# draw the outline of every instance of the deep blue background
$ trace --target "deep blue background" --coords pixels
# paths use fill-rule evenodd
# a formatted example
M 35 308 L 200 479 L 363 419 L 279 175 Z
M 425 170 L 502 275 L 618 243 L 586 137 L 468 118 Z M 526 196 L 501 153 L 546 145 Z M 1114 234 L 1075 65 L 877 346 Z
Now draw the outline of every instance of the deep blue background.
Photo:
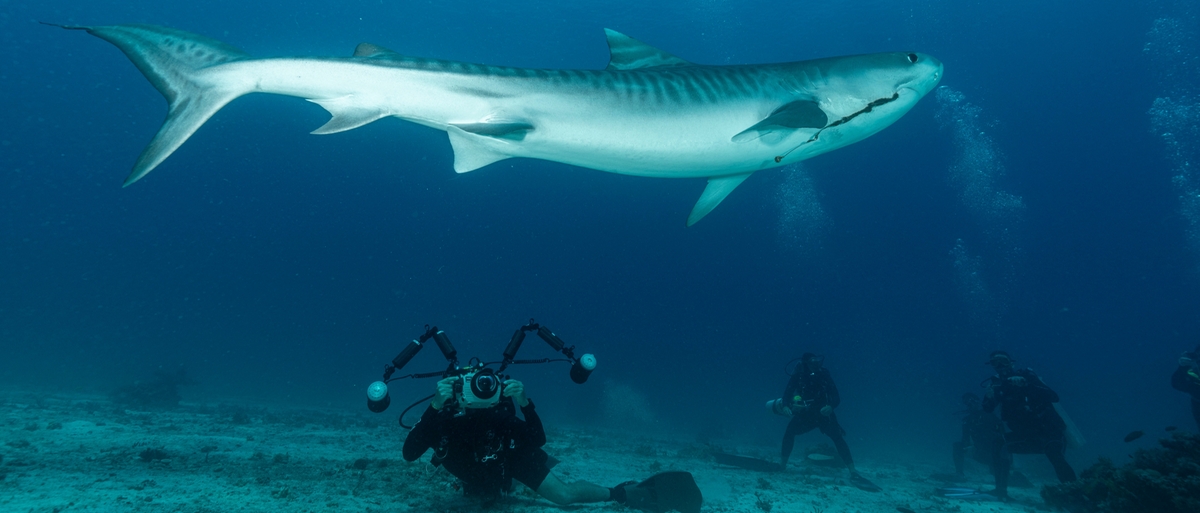
M 1097 2 L 522 2 L 284 2 L 247 8 L 244 2 L 50 2 L 0 2 L 0 99 L 0 383 L 13 387 L 104 391 L 162 368 L 185 367 L 198 383 L 183 392 L 193 400 L 245 399 L 357 409 L 380 368 L 428 322 L 443 327 L 465 355 L 498 356 L 512 330 L 532 316 L 600 359 L 601 368 L 585 387 L 566 386 L 565 368 L 518 369 L 550 422 L 602 423 L 602 390 L 619 383 L 647 396 L 661 428 L 690 436 L 702 430 L 775 445 L 784 423 L 761 410 L 784 386 L 783 363 L 807 350 L 823 352 L 845 399 L 839 413 L 860 459 L 920 456 L 947 463 L 959 396 L 990 374 L 982 363 L 991 349 L 1004 348 L 1046 377 L 1091 443 L 1071 458 L 1080 464 L 1131 449 L 1118 441 L 1129 430 L 1191 425 L 1185 397 L 1166 386 L 1176 357 L 1198 340 L 1197 254 L 1187 242 L 1172 173 L 1146 111 L 1166 87 L 1143 50 L 1154 19 L 1175 15 L 1196 31 L 1195 17 L 1171 3 Z M 828 223 L 812 247 L 797 248 L 781 218 L 790 182 L 780 170 L 757 173 L 696 227 L 683 226 L 704 181 L 632 178 L 539 161 L 511 160 L 456 176 L 445 134 L 391 119 L 335 136 L 307 135 L 328 117 L 321 108 L 295 98 L 250 95 L 227 106 L 151 175 L 125 190 L 119 185 L 166 112 L 163 100 L 115 48 L 86 34 L 37 25 L 35 20 L 81 24 L 154 23 L 216 37 L 258 56 L 348 55 L 360 40 L 412 55 L 527 67 L 601 68 L 607 60 L 602 27 L 617 29 L 700 64 L 753 63 L 908 49 L 934 54 L 946 64 L 946 85 L 979 111 L 968 123 L 986 134 L 964 140 L 945 125 L 958 111 L 931 95 L 895 125 L 868 140 L 803 164 Z M 980 217 L 951 175 L 961 150 L 984 141 L 1006 171 L 989 183 L 1024 203 L 1017 215 Z M 951 252 L 960 238 L 975 257 L 992 299 L 986 305 L 966 295 Z M 438 369 L 437 351 L 427 350 L 411 368 Z M 552 355 L 532 338 L 521 357 Z M 414 399 L 433 383 L 402 386 Z

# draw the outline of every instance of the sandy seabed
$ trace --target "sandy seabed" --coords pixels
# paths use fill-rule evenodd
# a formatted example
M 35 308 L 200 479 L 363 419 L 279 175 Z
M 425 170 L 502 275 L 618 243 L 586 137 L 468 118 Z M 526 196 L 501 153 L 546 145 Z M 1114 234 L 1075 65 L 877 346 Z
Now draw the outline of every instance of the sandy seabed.
M 242 405 L 185 403 L 166 411 L 139 411 L 98 396 L 0 391 L 0 510 L 7 513 L 97 511 L 164 512 L 452 512 L 485 510 L 499 512 L 616 512 L 633 511 L 614 503 L 557 507 L 519 484 L 511 495 L 485 508 L 477 500 L 461 496 L 454 477 L 430 464 L 428 454 L 413 464 L 400 458 L 405 431 L 396 424 L 394 414 L 379 415 Z M 884 489 L 874 494 L 850 486 L 845 469 L 811 464 L 798 453 L 787 472 L 764 473 L 717 465 L 709 455 L 710 447 L 694 441 L 599 430 L 547 427 L 547 452 L 561 461 L 553 470 L 563 481 L 584 480 L 607 486 L 669 470 L 692 471 L 703 493 L 705 512 L 775 513 L 898 512 L 1003 512 L 1047 510 L 1035 489 L 1012 489 L 1013 503 L 958 501 L 934 496 L 934 488 L 946 485 L 929 477 L 946 468 L 906 463 L 859 462 L 859 471 Z M 778 447 L 738 447 L 740 454 L 774 460 Z M 987 488 L 988 475 L 978 474 L 966 485 Z

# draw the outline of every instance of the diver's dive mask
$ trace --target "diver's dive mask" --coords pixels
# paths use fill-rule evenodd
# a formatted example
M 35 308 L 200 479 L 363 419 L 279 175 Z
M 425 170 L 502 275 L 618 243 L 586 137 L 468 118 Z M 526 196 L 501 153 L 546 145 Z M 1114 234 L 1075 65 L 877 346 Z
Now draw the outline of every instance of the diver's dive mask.
M 813 373 L 817 372 L 823 367 L 824 357 L 823 355 L 809 355 L 804 357 L 802 361 L 803 367 L 806 372 Z
M 1007 354 L 1001 351 L 996 351 L 991 354 L 987 363 L 997 369 L 1006 368 L 1012 368 L 1014 360 Z

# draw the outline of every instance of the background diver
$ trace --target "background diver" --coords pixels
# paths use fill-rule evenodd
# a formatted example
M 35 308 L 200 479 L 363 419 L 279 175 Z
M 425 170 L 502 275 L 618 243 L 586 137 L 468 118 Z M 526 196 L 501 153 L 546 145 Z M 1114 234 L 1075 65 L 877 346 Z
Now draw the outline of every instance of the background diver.
M 1178 367 L 1172 375 L 1171 380 L 1172 387 L 1180 391 L 1187 393 L 1191 396 L 1191 405 L 1192 413 L 1197 425 L 1197 429 L 1200 430 L 1200 345 L 1193 351 L 1183 353 L 1178 361 Z
M 804 353 L 790 378 L 778 403 L 778 413 L 791 416 L 783 437 L 781 452 L 780 469 L 786 470 L 789 458 L 793 450 L 796 436 L 818 429 L 830 438 L 834 444 L 838 454 L 849 470 L 852 483 L 859 488 L 870 491 L 880 491 L 878 487 L 857 472 L 849 449 L 844 437 L 845 431 L 839 424 L 834 409 L 840 405 L 840 396 L 828 370 L 823 367 L 824 357 L 810 353 Z
M 988 362 L 997 373 L 988 380 L 988 389 L 982 404 L 983 411 L 991 413 L 997 407 L 1001 408 L 1000 417 L 1009 430 L 1003 437 L 1003 443 L 996 444 L 993 455 L 996 489 L 991 493 L 1001 500 L 1007 500 L 1007 490 L 1013 454 L 1045 454 L 1054 468 L 1060 482 L 1075 481 L 1076 474 L 1065 458 L 1067 425 L 1054 406 L 1059 400 L 1059 396 L 1044 383 L 1031 369 L 1014 369 L 1012 358 L 1005 351 L 992 351 Z

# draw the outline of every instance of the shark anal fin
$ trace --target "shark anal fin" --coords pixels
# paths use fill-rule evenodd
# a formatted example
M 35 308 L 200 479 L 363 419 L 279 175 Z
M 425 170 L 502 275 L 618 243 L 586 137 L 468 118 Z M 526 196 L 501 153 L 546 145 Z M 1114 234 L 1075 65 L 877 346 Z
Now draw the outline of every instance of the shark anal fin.
M 333 116 L 329 121 L 310 133 L 318 135 L 332 134 L 357 128 L 387 116 L 388 114 L 375 108 L 363 107 L 364 102 L 353 95 L 348 95 L 340 97 L 325 99 L 308 99 L 327 110 Z
M 829 122 L 827 115 L 814 100 L 797 100 L 781 106 L 761 121 L 732 137 L 732 142 L 742 142 L 756 139 L 780 130 L 788 131 L 803 128 L 821 129 L 827 126 Z
M 709 177 L 707 186 L 694 206 L 687 220 L 687 226 L 692 226 L 713 210 L 731 192 L 753 173 L 742 174 L 719 177 Z
M 605 32 L 610 50 L 610 61 L 606 70 L 627 70 L 653 67 L 674 66 L 690 66 L 692 63 L 616 31 L 606 28 Z
M 534 129 L 533 125 L 523 122 L 482 122 L 480 123 L 459 123 L 450 125 L 466 132 L 483 136 L 513 140 L 518 141 L 523 140 L 526 134 L 530 131 Z
M 487 140 L 482 136 L 467 132 L 455 125 L 449 125 L 446 131 L 449 137 L 454 153 L 454 168 L 457 173 L 466 173 L 511 157 L 492 148 L 487 144 Z

